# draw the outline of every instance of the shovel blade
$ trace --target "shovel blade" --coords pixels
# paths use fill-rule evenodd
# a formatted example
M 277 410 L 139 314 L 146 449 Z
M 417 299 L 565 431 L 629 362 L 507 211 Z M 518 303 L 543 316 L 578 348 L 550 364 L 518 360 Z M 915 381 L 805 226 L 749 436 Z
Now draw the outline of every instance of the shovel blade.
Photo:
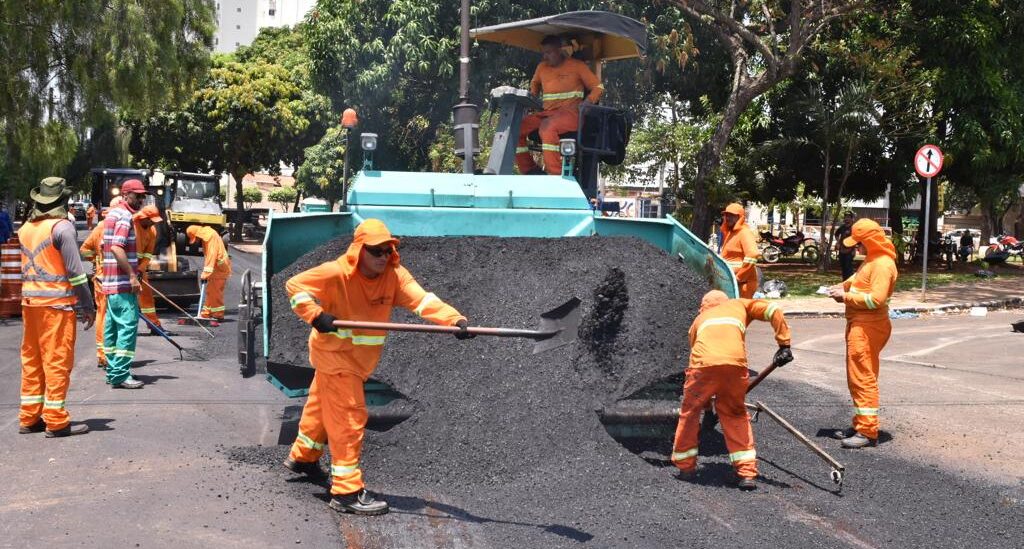
M 533 350 L 533 354 L 549 351 L 571 343 L 577 339 L 579 326 L 581 322 L 581 314 L 579 308 L 582 301 L 574 297 L 556 308 L 541 314 L 541 321 L 538 331 L 545 335 L 541 338 L 537 338 Z

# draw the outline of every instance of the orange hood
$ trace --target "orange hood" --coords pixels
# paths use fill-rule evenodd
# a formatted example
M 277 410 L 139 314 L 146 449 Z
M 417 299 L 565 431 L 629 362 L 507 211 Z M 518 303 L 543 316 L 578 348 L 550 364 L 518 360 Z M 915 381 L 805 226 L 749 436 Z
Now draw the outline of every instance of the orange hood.
M 338 260 L 341 265 L 345 274 L 350 275 L 355 271 L 364 245 L 373 246 L 389 243 L 393 246 L 399 245 L 399 239 L 395 238 L 383 222 L 377 219 L 370 218 L 363 221 L 355 230 L 352 242 L 345 253 Z M 393 268 L 400 264 L 400 259 L 397 249 L 389 258 L 389 266 Z
M 704 295 L 701 301 L 699 312 L 702 313 L 719 305 L 729 300 L 729 297 L 723 292 L 719 290 L 711 290 Z
M 731 203 L 720 213 L 724 214 L 734 214 L 740 216 L 733 227 L 728 227 L 724 217 L 721 227 L 724 236 L 744 226 L 745 222 L 745 212 L 741 204 L 737 203 Z
M 853 247 L 858 243 L 864 244 L 868 260 L 881 256 L 888 256 L 894 260 L 897 256 L 894 245 L 885 235 L 884 231 L 878 223 L 870 219 L 860 219 L 854 223 L 851 229 L 851 236 L 843 239 L 843 245 L 849 248 Z

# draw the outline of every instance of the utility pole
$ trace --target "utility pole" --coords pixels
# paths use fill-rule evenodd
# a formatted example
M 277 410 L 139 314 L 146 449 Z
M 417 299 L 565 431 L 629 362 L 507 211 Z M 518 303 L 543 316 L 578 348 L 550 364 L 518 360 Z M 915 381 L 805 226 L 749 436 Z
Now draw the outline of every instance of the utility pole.
M 479 107 L 469 102 L 470 50 L 470 35 L 469 31 L 470 19 L 470 0 L 461 0 L 460 21 L 461 41 L 459 62 L 460 68 L 460 103 L 453 107 L 453 120 L 455 132 L 455 140 L 456 154 L 463 158 L 463 173 L 474 174 L 474 155 L 479 153 Z

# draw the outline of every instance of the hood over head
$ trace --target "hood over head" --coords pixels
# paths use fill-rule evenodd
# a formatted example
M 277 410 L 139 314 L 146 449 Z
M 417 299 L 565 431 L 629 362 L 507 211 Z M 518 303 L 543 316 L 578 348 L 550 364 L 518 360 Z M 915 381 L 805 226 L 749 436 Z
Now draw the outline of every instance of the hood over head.
M 722 211 L 723 219 L 721 229 L 723 233 L 727 234 L 741 227 L 745 224 L 745 211 L 742 205 L 738 203 L 731 203 Z M 728 213 L 738 215 L 739 217 L 736 223 L 730 228 L 723 216 Z
M 705 294 L 702 298 L 699 312 L 703 313 L 707 310 L 711 309 L 729 300 L 729 297 L 723 292 L 719 290 L 711 290 Z
M 339 258 L 347 275 L 357 267 L 363 246 L 380 246 L 389 243 L 393 248 L 401 242 L 393 236 L 385 224 L 379 219 L 370 218 L 363 221 L 355 230 L 352 242 L 344 255 Z M 397 249 L 389 258 L 389 266 L 396 267 L 400 264 L 400 258 Z
M 884 231 L 880 225 L 873 220 L 864 218 L 857 221 L 851 226 L 851 235 L 843 240 L 843 245 L 850 249 L 860 243 L 864 245 L 868 259 L 882 255 L 885 255 L 895 259 L 897 256 L 894 244 L 885 236 Z

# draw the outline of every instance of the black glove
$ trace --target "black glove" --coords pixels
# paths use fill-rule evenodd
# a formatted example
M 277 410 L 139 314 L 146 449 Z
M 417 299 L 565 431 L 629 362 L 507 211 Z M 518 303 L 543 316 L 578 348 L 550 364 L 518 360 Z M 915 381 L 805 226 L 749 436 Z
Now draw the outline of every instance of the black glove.
M 329 333 L 335 331 L 337 328 L 332 324 L 336 319 L 335 317 L 326 312 L 323 312 L 313 320 L 311 324 L 319 333 Z
M 468 331 L 468 321 L 464 319 L 460 319 L 455 325 L 460 328 L 460 331 L 454 333 L 455 338 L 461 340 L 465 340 L 474 338 L 477 336 Z
M 774 356 L 772 363 L 780 367 L 791 362 L 794 358 L 789 345 L 784 346 L 780 346 Z

